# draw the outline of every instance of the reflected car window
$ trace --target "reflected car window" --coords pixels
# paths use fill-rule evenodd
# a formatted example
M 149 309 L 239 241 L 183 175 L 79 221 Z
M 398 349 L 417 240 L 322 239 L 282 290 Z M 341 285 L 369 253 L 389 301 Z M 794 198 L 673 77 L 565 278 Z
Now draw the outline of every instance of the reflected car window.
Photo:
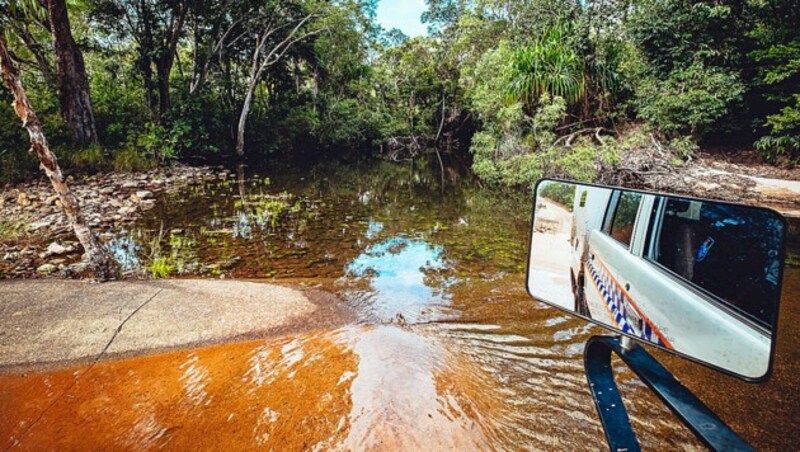
M 780 261 L 779 251 L 783 224 L 769 212 L 745 207 L 670 198 L 662 198 L 663 213 L 660 226 L 652 228 L 654 232 L 651 258 L 669 269 L 676 274 L 765 326 L 772 326 L 778 292 Z
M 634 225 L 636 218 L 638 209 L 642 199 L 642 194 L 634 192 L 625 192 L 620 195 L 611 226 L 610 234 L 613 238 L 627 246 L 630 246 Z

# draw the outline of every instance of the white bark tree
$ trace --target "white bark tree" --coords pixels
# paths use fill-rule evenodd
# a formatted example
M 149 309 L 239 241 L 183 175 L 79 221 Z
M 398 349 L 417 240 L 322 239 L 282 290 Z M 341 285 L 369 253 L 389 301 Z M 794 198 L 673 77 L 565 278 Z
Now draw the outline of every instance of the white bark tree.
M 6 85 L 12 93 L 14 98 L 12 105 L 14 110 L 21 120 L 30 137 L 32 151 L 36 153 L 42 169 L 48 177 L 62 204 L 65 213 L 76 235 L 84 249 L 83 262 L 72 269 L 80 273 L 89 271 L 101 280 L 114 279 L 118 274 L 118 265 L 92 231 L 82 215 L 79 203 L 67 184 L 57 162 L 57 158 L 50 150 L 41 125 L 31 105 L 26 92 L 13 63 L 3 36 L 2 29 L 0 29 L 0 71 Z
M 239 117 L 236 141 L 236 151 L 239 156 L 244 156 L 246 124 L 256 87 L 265 70 L 280 62 L 284 56 L 295 44 L 321 32 L 323 28 L 317 28 L 309 30 L 305 28 L 316 15 L 312 12 L 297 18 L 282 17 L 281 13 L 273 13 L 265 24 L 259 26 L 255 34 L 254 47 L 249 70 L 247 88 Z

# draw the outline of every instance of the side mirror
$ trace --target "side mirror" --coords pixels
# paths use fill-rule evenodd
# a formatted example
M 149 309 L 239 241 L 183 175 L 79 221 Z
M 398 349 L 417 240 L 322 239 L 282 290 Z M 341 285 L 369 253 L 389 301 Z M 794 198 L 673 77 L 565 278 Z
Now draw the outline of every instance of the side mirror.
M 528 291 L 532 297 L 647 344 L 656 346 L 748 381 L 763 381 L 768 378 L 773 360 L 787 226 L 782 216 L 768 209 L 623 189 L 542 179 L 536 187 L 527 281 Z

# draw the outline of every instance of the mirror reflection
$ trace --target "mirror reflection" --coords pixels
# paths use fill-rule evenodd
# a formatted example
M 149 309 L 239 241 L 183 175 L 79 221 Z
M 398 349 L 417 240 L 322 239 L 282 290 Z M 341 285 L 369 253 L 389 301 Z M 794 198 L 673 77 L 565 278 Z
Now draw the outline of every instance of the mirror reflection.
M 785 223 L 780 215 L 767 209 L 555 181 L 541 181 L 537 187 L 527 288 L 533 297 L 579 315 L 640 340 L 689 357 L 750 380 L 761 379 L 768 374 L 780 289 Z

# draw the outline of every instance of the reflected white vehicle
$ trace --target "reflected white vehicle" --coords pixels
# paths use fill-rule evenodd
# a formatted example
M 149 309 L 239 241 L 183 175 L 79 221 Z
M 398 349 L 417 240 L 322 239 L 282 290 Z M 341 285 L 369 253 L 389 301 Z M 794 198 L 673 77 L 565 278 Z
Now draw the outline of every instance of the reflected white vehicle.
M 783 223 L 773 212 L 763 209 L 600 187 L 576 185 L 571 210 L 569 244 L 571 252 L 569 279 L 576 313 L 640 339 L 694 358 L 753 380 L 764 377 L 769 368 L 780 277 L 780 255 Z M 540 285 L 528 288 L 534 296 L 556 292 Z M 549 300 L 567 309 L 563 300 Z M 541 272 L 530 281 L 542 281 Z

